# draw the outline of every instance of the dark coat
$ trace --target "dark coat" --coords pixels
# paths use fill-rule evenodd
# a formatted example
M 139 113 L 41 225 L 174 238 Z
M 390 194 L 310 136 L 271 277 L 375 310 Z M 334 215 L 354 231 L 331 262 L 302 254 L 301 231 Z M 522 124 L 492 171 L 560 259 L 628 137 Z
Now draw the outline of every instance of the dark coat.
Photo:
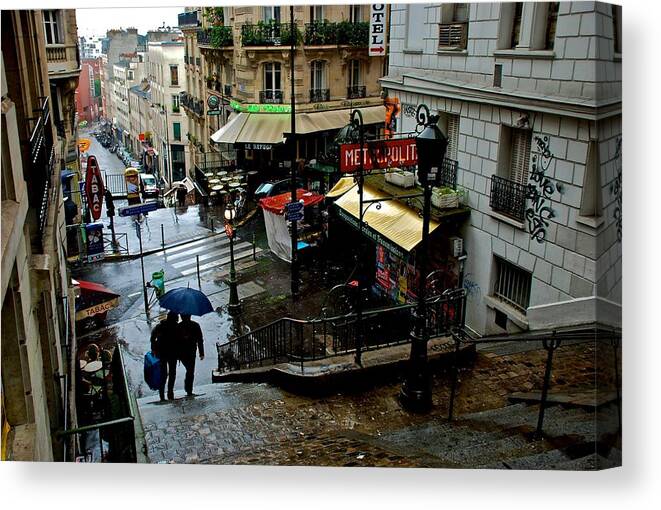
M 193 321 L 183 321 L 177 324 L 177 342 L 179 357 L 180 360 L 185 360 L 195 358 L 196 353 L 199 349 L 200 356 L 204 356 L 203 334 L 198 323 Z
M 171 360 L 177 358 L 177 323 L 165 320 L 163 320 L 153 328 L 151 335 L 151 352 L 157 357 L 162 360 Z

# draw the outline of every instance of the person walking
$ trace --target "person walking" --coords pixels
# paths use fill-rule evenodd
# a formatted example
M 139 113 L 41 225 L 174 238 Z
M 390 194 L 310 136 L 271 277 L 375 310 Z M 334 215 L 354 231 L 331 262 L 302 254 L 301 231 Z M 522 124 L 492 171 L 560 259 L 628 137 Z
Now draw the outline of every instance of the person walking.
M 167 396 L 169 400 L 174 400 L 174 385 L 176 381 L 178 321 L 179 317 L 177 313 L 173 312 L 168 312 L 166 318 L 157 324 L 152 331 L 151 336 L 151 347 L 152 353 L 161 361 L 161 371 L 163 375 L 161 385 L 159 389 L 159 394 L 161 402 L 165 400 L 165 387 L 167 381 L 168 391 Z
M 185 185 L 181 184 L 180 184 L 175 191 L 178 204 L 179 207 L 184 207 L 187 193 L 187 189 Z
M 199 351 L 200 360 L 204 360 L 204 352 L 203 335 L 200 327 L 198 323 L 191 320 L 191 315 L 181 314 L 181 320 L 177 328 L 177 340 L 179 351 L 179 358 L 186 370 L 184 386 L 188 396 L 193 396 L 193 387 L 195 364 L 196 351 Z

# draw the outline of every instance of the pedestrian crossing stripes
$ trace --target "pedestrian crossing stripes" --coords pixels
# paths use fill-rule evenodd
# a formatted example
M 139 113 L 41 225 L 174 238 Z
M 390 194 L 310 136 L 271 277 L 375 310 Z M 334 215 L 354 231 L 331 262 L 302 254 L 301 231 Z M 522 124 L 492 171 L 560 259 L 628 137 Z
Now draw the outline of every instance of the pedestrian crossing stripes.
M 199 271 L 204 272 L 230 263 L 230 241 L 224 233 L 168 249 L 157 256 L 166 264 L 171 266 L 184 276 L 194 275 L 197 271 L 197 264 L 199 260 Z M 252 243 L 235 240 L 234 245 L 235 262 L 247 257 L 252 257 L 253 253 Z M 254 253 L 258 253 L 262 250 L 257 248 Z

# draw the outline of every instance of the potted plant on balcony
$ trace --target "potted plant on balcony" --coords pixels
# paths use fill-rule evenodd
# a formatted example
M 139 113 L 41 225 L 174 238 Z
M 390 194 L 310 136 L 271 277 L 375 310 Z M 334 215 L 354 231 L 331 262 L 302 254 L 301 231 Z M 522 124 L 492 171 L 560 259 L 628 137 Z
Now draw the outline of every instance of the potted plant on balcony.
M 233 40 L 231 27 L 224 26 L 218 25 L 220 26 L 213 26 L 210 31 L 211 39 L 211 44 L 214 48 L 225 47 L 233 46 Z

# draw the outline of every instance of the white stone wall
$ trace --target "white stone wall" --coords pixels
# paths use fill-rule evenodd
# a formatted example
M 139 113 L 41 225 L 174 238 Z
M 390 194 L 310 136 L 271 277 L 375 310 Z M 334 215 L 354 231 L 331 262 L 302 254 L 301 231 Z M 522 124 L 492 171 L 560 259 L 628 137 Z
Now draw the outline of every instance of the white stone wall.
M 467 325 L 481 335 L 503 333 L 494 323 L 495 308 L 508 314 L 508 331 L 568 324 L 593 315 L 597 298 L 621 304 L 621 244 L 618 240 L 617 201 L 617 175 L 621 168 L 621 123 L 621 58 L 613 53 L 611 5 L 592 2 L 561 2 L 553 55 L 508 54 L 497 50 L 502 3 L 470 4 L 468 39 L 466 51 L 437 51 L 441 4 L 426 4 L 423 52 L 405 52 L 407 5 L 392 5 L 389 74 L 381 83 L 405 105 L 427 104 L 431 110 L 460 115 L 458 147 L 458 185 L 466 189 L 471 215 L 461 231 L 468 256 L 465 272 L 469 294 Z M 539 150 L 534 139 L 548 137 L 548 147 L 553 156 L 546 174 L 556 189 L 546 204 L 554 211 L 543 243 L 533 239 L 527 223 L 520 224 L 496 214 L 489 205 L 491 177 L 498 172 L 499 142 L 503 127 L 515 127 L 522 114 L 527 114 L 532 135 L 530 166 Z M 532 273 L 530 307 L 524 315 L 492 298 L 495 276 L 495 255 Z M 598 139 L 603 220 L 590 227 L 579 216 L 590 139 Z M 494 63 L 503 63 L 502 88 L 493 87 Z M 402 131 L 410 131 L 416 122 L 404 114 L 399 125 Z M 613 112 L 597 114 L 597 108 L 613 102 Z M 519 103 L 521 97 L 535 99 L 522 108 Z M 488 92 L 484 96 L 475 95 L 476 90 Z M 573 103 L 580 113 L 566 107 Z M 449 94 L 447 84 L 455 87 Z

